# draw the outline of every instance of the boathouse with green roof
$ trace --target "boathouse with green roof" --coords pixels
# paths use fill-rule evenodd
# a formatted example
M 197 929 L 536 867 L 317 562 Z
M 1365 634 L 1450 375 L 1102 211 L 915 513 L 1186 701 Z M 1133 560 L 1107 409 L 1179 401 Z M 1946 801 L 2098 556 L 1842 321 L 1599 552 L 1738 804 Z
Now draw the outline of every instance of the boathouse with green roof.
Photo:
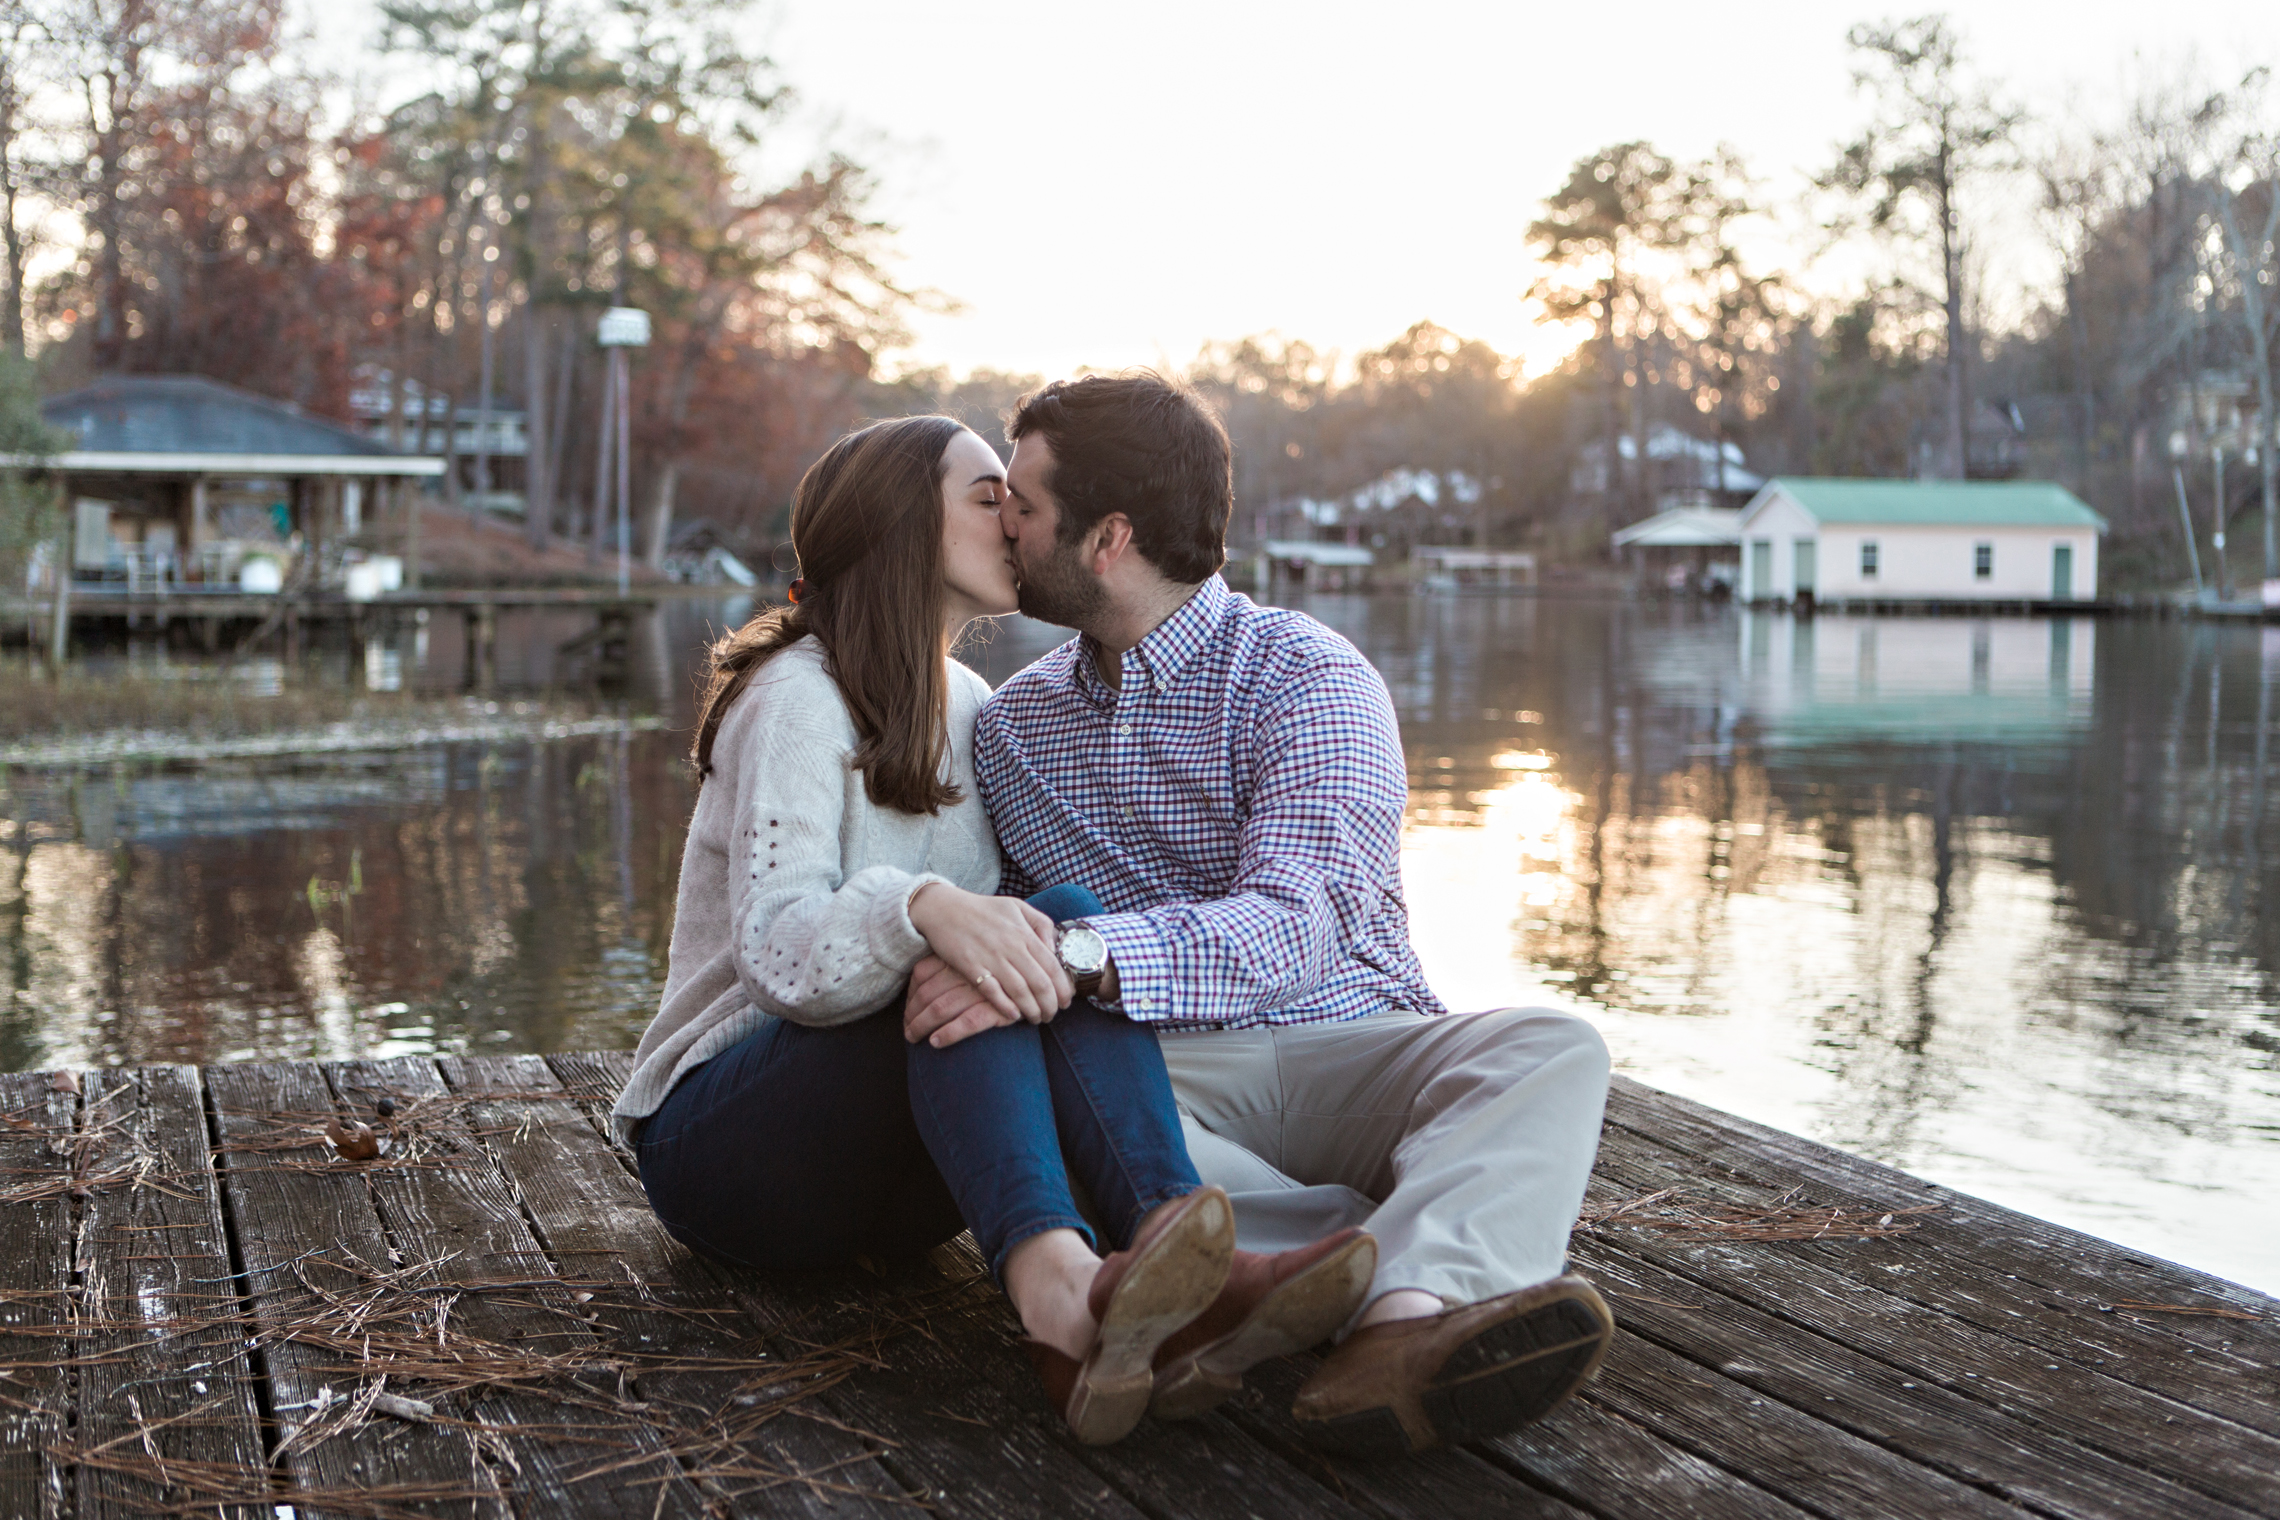
M 2108 525 L 2100 515 L 2065 488 L 2048 482 L 1903 481 L 1779 476 L 1768 481 L 1743 509 L 1739 525 L 1742 553 L 1740 596 L 1747 602 L 1791 601 L 1806 594 L 1821 602 L 2069 603 L 2096 599 L 2099 539 Z

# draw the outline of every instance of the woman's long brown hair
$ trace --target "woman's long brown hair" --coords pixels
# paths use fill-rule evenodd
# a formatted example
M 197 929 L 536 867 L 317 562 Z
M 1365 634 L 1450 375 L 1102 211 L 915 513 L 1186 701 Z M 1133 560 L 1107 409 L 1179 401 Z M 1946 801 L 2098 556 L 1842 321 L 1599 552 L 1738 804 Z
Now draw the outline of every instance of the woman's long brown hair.
M 948 741 L 941 469 L 947 446 L 963 425 L 946 417 L 924 416 L 873 423 L 839 440 L 806 472 L 795 493 L 790 526 L 803 584 L 799 603 L 765 610 L 712 645 L 693 757 L 701 781 L 711 774 L 713 743 L 726 710 L 767 660 L 805 634 L 817 637 L 853 720 L 859 740 L 852 764 L 864 772 L 866 793 L 875 805 L 931 815 L 962 796 L 943 774 Z

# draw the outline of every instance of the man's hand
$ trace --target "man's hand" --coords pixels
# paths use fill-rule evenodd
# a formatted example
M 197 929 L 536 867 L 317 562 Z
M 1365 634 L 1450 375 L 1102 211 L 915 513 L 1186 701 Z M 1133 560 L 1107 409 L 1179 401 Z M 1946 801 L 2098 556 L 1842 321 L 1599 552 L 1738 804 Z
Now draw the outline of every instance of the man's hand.
M 968 1036 L 1019 1021 L 1008 1015 L 939 957 L 929 954 L 915 965 L 906 996 L 904 1027 L 906 1041 L 914 1044 L 926 1039 L 936 1049 L 947 1048 Z

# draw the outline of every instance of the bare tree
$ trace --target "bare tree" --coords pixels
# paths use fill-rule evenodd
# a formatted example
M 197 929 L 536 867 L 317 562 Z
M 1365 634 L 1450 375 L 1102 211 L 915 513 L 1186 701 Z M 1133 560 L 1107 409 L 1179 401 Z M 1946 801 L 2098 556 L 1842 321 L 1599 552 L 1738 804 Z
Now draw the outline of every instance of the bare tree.
M 1696 414 L 1712 420 L 1720 445 L 1738 444 L 1745 425 L 1764 414 L 1780 382 L 1773 370 L 1788 326 L 1783 280 L 1751 270 L 1739 247 L 1739 228 L 1758 215 L 1757 188 L 1737 150 L 1723 144 L 1712 156 L 1684 169 L 1685 187 L 1672 201 L 1678 228 L 1666 237 L 1681 253 L 1684 271 L 1671 298 L 1676 326 L 1685 340 L 1675 378 L 1690 395 Z
M 1691 184 L 1672 161 L 1642 141 L 1609 146 L 1576 162 L 1565 184 L 1545 201 L 1543 215 L 1529 227 L 1529 240 L 1544 271 L 1527 292 L 1555 321 L 1591 320 L 1595 329 L 1588 350 L 1601 392 L 1601 446 L 1606 455 L 1607 499 L 1629 516 L 1645 506 L 1645 452 L 1650 385 L 1645 363 L 1646 351 L 1667 329 L 1656 260 L 1683 238 L 1683 203 Z M 1633 447 L 1628 469 L 1621 449 L 1626 432 Z
M 1931 15 L 1897 23 L 1854 26 L 1847 41 L 1864 58 L 1854 83 L 1874 96 L 1875 114 L 1860 136 L 1841 147 L 1836 164 L 1819 178 L 1822 187 L 1840 191 L 1860 205 L 1871 234 L 1923 243 L 1937 254 L 1937 274 L 1927 293 L 1939 302 L 1945 321 L 1945 437 L 1940 466 L 1945 477 L 1961 480 L 1967 474 L 1969 409 L 1966 370 L 1966 232 L 1959 203 L 1967 181 L 2008 164 L 2008 144 L 2020 114 L 1998 102 L 1985 87 L 1964 79 L 1959 38 L 1945 15 Z
M 0 299 L 0 345 L 20 354 L 25 350 L 27 236 L 24 223 L 26 194 L 32 189 L 25 143 L 33 126 L 29 118 L 33 93 L 41 82 L 41 65 L 52 48 L 44 16 L 23 0 L 5 0 L 0 5 L 0 249 L 4 249 L 6 292 Z
M 2067 371 L 2072 395 L 2073 448 L 2072 477 L 2077 492 L 2088 489 L 2097 420 L 2096 388 L 2093 379 L 2089 324 L 2083 288 L 2084 265 L 2103 225 L 2117 213 L 2117 172 L 2112 146 L 2095 133 L 2068 137 L 2048 144 L 2036 154 L 2032 166 L 2039 189 L 2039 218 L 2048 241 L 2061 260 L 2062 303 L 2068 349 Z
M 2265 75 L 2260 71 L 2250 76 L 2227 104 L 2228 126 L 2221 157 L 2209 177 L 2209 192 L 2221 238 L 2219 261 L 2246 345 L 2258 400 L 2259 436 L 2255 439 L 2262 497 L 2263 576 L 2267 580 L 2280 578 L 2280 465 L 2274 458 L 2280 435 L 2275 426 L 2274 350 L 2280 335 L 2280 304 L 2273 296 L 2280 283 L 2280 134 L 2267 124 L 2261 108 Z

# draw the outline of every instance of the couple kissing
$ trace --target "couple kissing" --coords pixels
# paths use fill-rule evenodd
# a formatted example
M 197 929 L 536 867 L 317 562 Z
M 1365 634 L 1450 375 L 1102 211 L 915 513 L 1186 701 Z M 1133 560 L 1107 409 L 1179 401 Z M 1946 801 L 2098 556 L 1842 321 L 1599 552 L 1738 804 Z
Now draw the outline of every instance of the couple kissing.
M 793 503 L 793 603 L 764 611 L 713 647 L 693 754 L 701 784 L 681 870 L 666 990 L 613 1115 L 660 1222 L 691 1250 L 768 1272 L 923 1252 L 968 1229 L 1019 1317 L 1045 1392 L 1080 1442 L 1115 1442 L 1140 1422 L 1206 1413 L 1262 1361 L 1335 1342 L 1291 1410 L 1310 1440 L 1346 1454 L 1387 1457 L 1507 1432 L 1542 1416 L 1593 1375 L 1614 1331 L 1605 1303 L 1564 1261 L 1595 1151 L 1609 1073 L 1605 1046 L 1587 1021 L 1542 1008 L 1451 1015 L 1429 988 L 1409 940 L 1399 856 L 1407 767 L 1386 685 L 1352 644 L 1302 613 L 1254 604 L 1220 579 L 1232 499 L 1231 445 L 1200 398 L 1154 374 L 1058 381 L 1022 399 L 1007 422 L 1011 462 L 954 419 L 924 416 L 874 423 L 839 440 L 805 474 Z M 1078 634 L 993 691 L 948 654 L 969 622 L 1018 610 Z

